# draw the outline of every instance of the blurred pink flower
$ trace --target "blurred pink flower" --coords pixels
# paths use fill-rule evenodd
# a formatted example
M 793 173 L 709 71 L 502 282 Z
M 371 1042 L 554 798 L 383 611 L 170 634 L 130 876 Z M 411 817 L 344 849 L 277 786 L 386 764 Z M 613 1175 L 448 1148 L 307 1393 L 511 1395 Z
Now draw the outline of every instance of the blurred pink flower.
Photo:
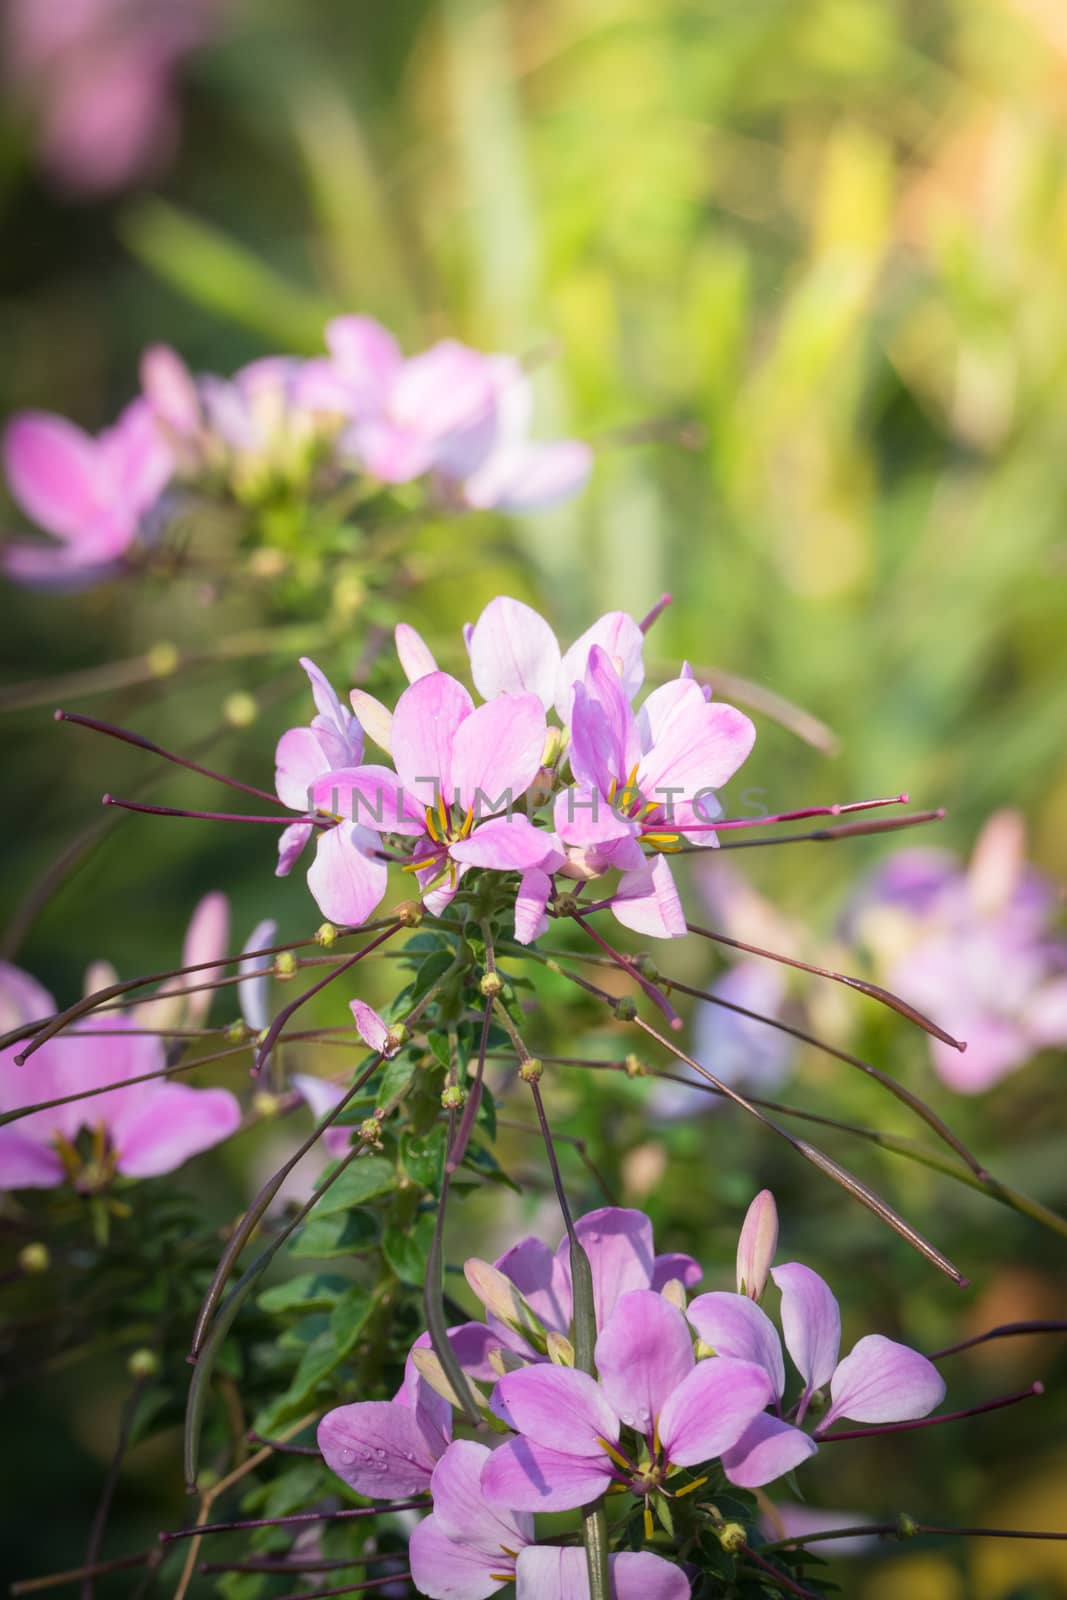
M 9 424 L 3 439 L 3 465 L 11 494 L 28 517 L 60 543 L 48 545 L 21 541 L 8 542 L 1 552 L 4 571 L 17 581 L 32 584 L 73 584 L 93 580 L 115 569 L 137 540 L 148 532 L 146 519 L 165 489 L 174 469 L 173 457 L 143 400 L 134 400 L 113 425 L 94 438 L 64 418 L 34 411 L 20 414 Z
M 183 60 L 217 31 L 227 0 L 6 0 L 2 18 L 6 75 L 34 130 L 41 162 L 58 185 L 74 193 L 90 196 L 118 191 L 159 171 L 174 155 L 179 131 L 177 76 Z

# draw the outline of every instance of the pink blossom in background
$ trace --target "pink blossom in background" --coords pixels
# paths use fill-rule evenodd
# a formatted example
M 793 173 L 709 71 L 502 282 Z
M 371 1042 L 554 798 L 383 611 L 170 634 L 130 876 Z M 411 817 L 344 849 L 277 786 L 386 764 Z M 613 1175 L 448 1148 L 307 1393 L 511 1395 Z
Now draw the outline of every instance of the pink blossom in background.
M 57 542 L 46 544 L 19 540 L 6 543 L 0 553 L 5 573 L 18 581 L 33 584 L 78 585 L 111 573 L 148 530 L 148 518 L 175 470 L 173 456 L 143 400 L 134 400 L 112 426 L 94 438 L 62 417 L 38 412 L 23 412 L 10 423 L 3 438 L 3 465 L 10 492 L 26 515 Z
M 17 1044 L 0 1053 L 0 1110 L 7 1111 L 115 1082 L 121 1086 L 102 1094 L 38 1112 L 0 1127 L 0 1188 L 53 1187 L 70 1181 L 87 1190 L 103 1186 L 115 1172 L 126 1177 L 150 1177 L 166 1173 L 231 1135 L 241 1122 L 241 1109 L 234 1095 L 223 1089 L 200 1089 L 161 1077 L 127 1086 L 126 1081 L 165 1069 L 164 1043 L 157 1037 L 137 1034 L 137 1020 L 121 1012 L 102 1012 L 45 1043 L 24 1066 L 16 1065 Z M 5 963 L 0 965 L 0 997 L 13 1025 L 50 1016 L 57 1010 L 53 998 L 32 977 Z M 84 1163 L 74 1145 L 84 1128 L 93 1133 L 93 1155 Z
M 1042 1048 L 1067 1046 L 1067 937 L 1057 929 L 1063 893 L 1026 863 L 1025 823 L 1017 811 L 1001 811 L 988 819 L 967 866 L 947 852 L 907 851 L 895 855 L 877 872 L 850 910 L 847 926 L 853 937 L 871 952 L 884 982 L 968 1044 L 963 1055 L 933 1037 L 928 1042 L 935 1070 L 950 1087 L 964 1093 L 980 1093 L 1021 1067 Z
M 217 32 L 231 0 L 3 0 L 2 27 L 6 73 L 12 93 L 33 130 L 41 165 L 60 188 L 88 197 L 113 193 L 156 174 L 174 157 L 179 135 L 178 75 L 184 60 Z

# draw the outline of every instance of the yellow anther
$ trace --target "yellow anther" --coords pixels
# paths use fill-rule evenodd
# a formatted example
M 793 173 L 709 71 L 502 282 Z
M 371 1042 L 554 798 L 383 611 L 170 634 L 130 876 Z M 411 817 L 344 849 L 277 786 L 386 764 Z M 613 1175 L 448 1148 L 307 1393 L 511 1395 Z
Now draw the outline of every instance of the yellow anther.
M 437 799 L 437 810 L 440 823 L 442 838 L 447 837 L 449 830 L 449 825 L 450 821 L 448 808 L 445 803 L 443 793 L 439 791 Z
M 425 819 L 426 829 L 432 839 L 437 843 L 442 842 L 441 837 L 438 831 L 433 811 L 431 807 L 425 807 Z
M 631 1464 L 608 1440 L 601 1436 L 597 1436 L 597 1441 L 615 1464 L 628 1473 L 632 1471 Z
M 651 1510 L 647 1499 L 644 1508 L 644 1531 L 646 1540 L 652 1540 L 654 1533 L 654 1524 Z
M 403 864 L 402 870 L 406 872 L 415 872 L 435 864 L 439 858 L 436 856 L 428 856 Z
M 460 832 L 460 838 L 464 839 L 468 837 L 473 829 L 474 813 L 473 803 L 468 809 L 464 817 Z
M 697 1479 L 675 1491 L 675 1497 L 678 1498 L 685 1496 L 693 1492 L 708 1482 L 708 1478 L 706 1475 Z

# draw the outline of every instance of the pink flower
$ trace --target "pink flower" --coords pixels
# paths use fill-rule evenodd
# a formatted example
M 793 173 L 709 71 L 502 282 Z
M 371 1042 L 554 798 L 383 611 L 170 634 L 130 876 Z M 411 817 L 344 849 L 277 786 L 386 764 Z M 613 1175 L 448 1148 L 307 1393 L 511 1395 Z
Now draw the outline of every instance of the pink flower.
M 3 443 L 4 468 L 12 495 L 26 514 L 60 544 L 8 543 L 3 550 L 3 568 L 14 580 L 31 584 L 91 582 L 113 570 L 146 530 L 146 519 L 173 473 L 173 457 L 142 400 L 128 406 L 114 425 L 95 438 L 61 417 L 35 412 L 22 413 L 8 426 Z
M 529 439 L 532 410 L 532 388 L 518 361 L 509 356 L 491 356 L 487 362 L 493 393 L 492 427 L 486 455 L 460 483 L 459 490 L 463 503 L 475 508 L 519 512 L 544 509 L 571 497 L 584 486 L 592 467 L 593 455 L 589 445 L 572 439 L 540 444 Z
M 716 1292 L 698 1296 L 685 1313 L 703 1342 L 719 1355 L 755 1363 L 767 1374 L 778 1415 L 760 1414 L 723 1455 L 723 1467 L 731 1481 L 748 1488 L 761 1486 L 793 1469 L 816 1451 L 818 1438 L 840 1417 L 872 1423 L 912 1420 L 928 1415 L 944 1398 L 944 1382 L 929 1360 L 910 1348 L 877 1334 L 861 1338 L 846 1357 L 839 1360 L 840 1314 L 837 1302 L 825 1281 L 801 1263 L 788 1263 L 770 1272 L 781 1293 L 781 1317 L 786 1347 L 805 1385 L 796 1407 L 796 1426 L 780 1415 L 787 1377 L 778 1333 L 767 1314 L 746 1295 Z M 816 1391 L 829 1386 L 831 1404 L 810 1438 L 800 1427 Z
M 568 1240 L 564 1235 L 555 1252 L 533 1235 L 512 1246 L 488 1269 L 474 1257 L 464 1265 L 469 1285 L 486 1307 L 495 1345 L 528 1361 L 545 1360 L 545 1343 L 525 1315 L 528 1310 L 543 1333 L 572 1334 L 573 1305 Z M 579 1217 L 574 1227 L 590 1261 L 597 1327 L 602 1328 L 622 1295 L 639 1290 L 660 1290 L 673 1278 L 690 1288 L 699 1282 L 703 1271 L 691 1256 L 676 1253 L 656 1255 L 654 1249 L 652 1224 L 644 1212 L 608 1206 Z M 492 1380 L 496 1370 L 485 1365 L 470 1375 Z M 522 1299 L 517 1303 L 508 1286 Z
M 373 855 L 377 843 L 371 830 L 347 822 L 338 817 L 329 828 L 320 829 L 309 819 L 287 826 L 279 841 L 278 876 L 287 875 L 314 833 L 318 832 L 315 860 L 308 872 L 308 885 L 323 915 L 339 924 L 358 925 L 366 920 L 384 897 L 387 884 L 387 867 Z M 308 727 L 289 729 L 276 745 L 276 791 L 283 804 L 307 817 L 310 797 L 328 789 L 330 778 L 349 771 L 362 757 L 363 737 L 359 721 L 341 703 L 324 675 L 308 658 L 300 660 L 310 680 L 317 713 Z
M 160 1029 L 201 1026 L 209 1013 L 213 997 L 211 983 L 223 976 L 223 962 L 228 952 L 230 917 L 227 897 L 216 890 L 204 896 L 194 908 L 182 946 L 182 967 L 192 967 L 216 959 L 221 965 L 188 975 L 179 975 L 161 985 L 153 998 L 138 1005 L 130 1014 L 140 1026 Z M 173 993 L 192 986 L 193 993 Z M 99 983 L 94 983 L 93 988 L 104 987 Z
M 4 21 L 8 75 L 35 122 L 42 163 L 61 187 L 89 196 L 117 190 L 160 169 L 173 154 L 179 130 L 175 78 L 182 59 L 211 36 L 224 0 L 172 0 L 162 7 L 153 0 L 64 0 L 58 4 L 41 4 L 39 0 L 8 0 Z
M 325 332 L 331 360 L 315 363 L 309 377 L 319 407 L 338 413 L 351 420 L 345 443 L 370 474 L 388 483 L 405 483 L 435 468 L 450 467 L 454 473 L 482 459 L 490 441 L 494 401 L 491 371 L 485 357 L 453 340 L 442 341 L 421 354 L 405 360 L 394 337 L 372 318 L 348 315 L 330 322 Z
M 964 1054 L 932 1037 L 929 1042 L 935 1071 L 952 1088 L 967 1094 L 987 1090 L 1044 1048 L 1067 1044 L 1067 941 L 1052 932 L 1058 902 L 1053 886 L 1026 865 L 1024 823 L 1018 812 L 1003 811 L 991 817 L 978 839 L 968 868 L 946 853 L 907 851 L 892 857 L 850 912 L 850 929 L 872 950 L 889 986 L 968 1043 Z
M 165 1069 L 166 1055 L 160 1038 L 136 1034 L 136 1019 L 117 1012 L 100 1014 L 48 1041 L 24 1067 L 14 1064 L 17 1044 L 0 1054 L 0 1110 L 8 1111 L 112 1083 L 120 1085 L 113 1090 L 29 1115 L 0 1127 L 0 1188 L 51 1187 L 70 1181 L 87 1193 L 103 1186 L 117 1173 L 129 1177 L 149 1177 L 166 1173 L 231 1135 L 241 1122 L 240 1106 L 234 1096 L 223 1089 L 197 1089 L 162 1077 L 126 1085 L 128 1080 Z M 49 1017 L 56 1009 L 53 998 L 26 974 L 0 963 L 0 994 L 13 1024 Z M 84 1161 L 75 1143 L 84 1128 L 92 1133 L 92 1156 Z
M 739 1237 L 736 1259 L 737 1292 L 757 1302 L 762 1298 L 777 1246 L 779 1228 L 776 1204 L 772 1192 L 765 1189 L 758 1193 L 749 1206 Z
M 584 678 L 575 684 L 569 761 L 577 784 L 556 797 L 554 812 L 556 833 L 569 852 L 568 872 L 586 878 L 617 867 L 623 875 L 610 901 L 616 918 L 627 927 L 654 937 L 684 936 L 686 919 L 664 854 L 678 847 L 683 838 L 705 846 L 717 843 L 709 824 L 722 813 L 715 794 L 742 765 L 754 743 L 755 731 L 749 719 L 731 706 L 710 702 L 692 677 L 681 677 L 653 691 L 635 715 L 616 667 L 602 646 L 593 645 Z M 647 859 L 641 844 L 648 844 L 654 858 Z
M 601 1331 L 594 1350 L 598 1379 L 567 1366 L 535 1365 L 507 1374 L 498 1382 L 491 1400 L 492 1411 L 519 1435 L 493 1451 L 481 1481 L 487 1501 L 529 1511 L 563 1511 L 594 1501 L 615 1482 L 644 1499 L 663 1490 L 670 1468 L 695 1466 L 723 1454 L 736 1443 L 771 1398 L 772 1383 L 761 1365 L 724 1356 L 697 1362 L 685 1316 L 663 1296 L 649 1289 L 622 1295 Z M 623 1437 L 624 1427 L 640 1437 L 641 1462 Z
M 420 1377 L 409 1354 L 403 1383 L 393 1400 L 359 1402 L 334 1409 L 323 1417 L 317 1432 L 318 1445 L 330 1469 L 356 1492 L 374 1498 L 403 1498 L 427 1492 L 435 1468 L 452 1439 L 452 1407 Z
M 516 1582 L 516 1600 L 588 1600 L 589 1588 L 585 1550 L 535 1545 L 533 1516 L 526 1512 L 511 1511 L 488 1504 L 482 1494 L 481 1476 L 492 1456 L 487 1446 L 470 1441 L 454 1441 L 441 1457 L 430 1479 L 434 1511 L 415 1528 L 408 1547 L 414 1586 L 431 1600 L 484 1600 L 508 1582 Z M 608 1557 L 615 1600 L 686 1600 L 690 1593 L 689 1581 L 678 1567 L 649 1552 L 625 1552 Z
M 603 614 L 564 654 L 548 621 L 525 603 L 502 595 L 490 601 L 466 635 L 473 682 L 484 699 L 489 700 L 502 693 L 515 694 L 534 693 L 547 711 L 554 706 L 563 723 L 570 719 L 575 683 L 585 676 L 593 646 L 600 646 L 609 656 L 629 700 L 634 697 L 644 681 L 643 636 L 638 622 L 626 612 L 616 611 Z
M 461 876 L 471 867 L 523 871 L 544 859 L 552 850 L 551 837 L 511 810 L 538 772 L 547 731 L 543 709 L 534 695 L 503 695 L 476 709 L 465 687 L 446 673 L 431 672 L 415 681 L 401 696 L 391 722 L 390 739 L 395 771 L 377 765 L 338 767 L 312 783 L 315 804 L 338 810 L 342 792 L 348 797 L 351 817 L 380 832 L 414 839 L 405 870 L 416 873 L 426 905 L 436 913 L 452 898 Z

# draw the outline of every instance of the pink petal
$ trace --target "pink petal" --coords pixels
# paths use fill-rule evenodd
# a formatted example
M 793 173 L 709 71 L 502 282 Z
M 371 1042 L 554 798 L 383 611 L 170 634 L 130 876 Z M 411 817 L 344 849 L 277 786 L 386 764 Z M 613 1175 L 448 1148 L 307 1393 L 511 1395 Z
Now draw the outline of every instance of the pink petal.
M 600 645 L 591 647 L 585 678 L 574 686 L 572 721 L 571 767 L 576 780 L 597 787 L 604 794 L 610 793 L 613 782 L 622 788 L 640 758 L 636 725 L 627 695 L 612 661 Z
M 557 1254 L 536 1237 L 527 1237 L 506 1251 L 493 1265 L 519 1289 L 548 1331 L 569 1332 L 572 1311 L 571 1291 L 569 1275 Z
M 278 741 L 275 753 L 275 785 L 279 799 L 292 810 L 303 813 L 308 809 L 310 788 L 329 770 L 329 764 L 319 740 L 311 728 L 299 727 L 287 730 Z
M 398 1045 L 390 1045 L 388 1026 L 376 1010 L 364 1001 L 357 999 L 349 1002 L 360 1036 L 370 1050 L 390 1056 L 397 1054 Z
M 667 737 L 676 720 L 690 717 L 705 700 L 704 693 L 690 676 L 682 675 L 652 690 L 637 713 L 638 728 L 643 751 L 650 750 Z
M 662 938 L 683 938 L 687 932 L 685 913 L 668 863 L 664 855 L 657 855 L 648 867 L 624 874 L 620 879 L 611 903 L 614 916 L 622 925 L 651 937 Z
M 551 877 L 543 870 L 533 866 L 523 873 L 516 899 L 514 918 L 515 939 L 525 946 L 531 943 L 546 931 L 548 924 L 546 909 L 553 885 Z
M 533 1545 L 520 1552 L 517 1565 L 516 1600 L 589 1600 L 590 1590 L 585 1552 L 582 1548 Z M 682 1568 L 648 1551 L 610 1554 L 609 1563 L 614 1600 L 689 1600 L 692 1585 Z
M 688 824 L 703 824 L 714 817 L 713 792 L 724 786 L 748 756 L 755 741 L 755 727 L 744 714 L 720 702 L 705 703 L 695 684 L 690 707 L 672 717 L 663 738 L 642 759 L 638 774 L 638 787 L 647 801 L 659 801 L 668 822 L 683 828 Z M 708 803 L 702 804 L 706 792 Z
M 363 729 L 372 741 L 387 754 L 391 754 L 391 736 L 392 714 L 385 706 L 371 695 L 360 689 L 352 689 L 350 693 L 350 701 L 354 712 Z
M 25 412 L 16 417 L 7 427 L 3 442 L 3 467 L 12 495 L 30 519 L 45 530 L 64 540 L 76 541 L 88 531 L 100 508 L 100 466 L 95 442 L 79 428 L 61 417 L 39 412 Z
M 1060 979 L 1049 983 L 1038 989 L 1032 997 L 1028 1009 L 1027 1021 L 1030 1034 L 1036 1044 L 1041 1047 L 1052 1047 L 1067 1044 L 1067 979 Z
M 668 1399 L 659 1417 L 660 1437 L 668 1459 L 679 1466 L 694 1465 L 721 1454 L 732 1446 L 773 1397 L 771 1381 L 763 1369 L 753 1364 L 724 1357 L 701 1360 Z
M 49 1144 L 39 1143 L 16 1130 L 18 1125 L 0 1127 L 0 1191 L 34 1187 L 55 1187 L 65 1183 L 65 1172 L 59 1156 Z
M 728 1479 L 735 1484 L 749 1489 L 761 1487 L 793 1470 L 817 1451 L 817 1443 L 800 1429 L 767 1413 L 762 1413 L 749 1426 L 734 1445 L 723 1454 L 722 1463 Z
M 909 1347 L 879 1335 L 868 1335 L 859 1341 L 837 1367 L 831 1382 L 831 1407 L 819 1425 L 820 1434 L 839 1416 L 863 1423 L 881 1423 L 910 1420 L 925 1416 L 942 1402 L 945 1394 L 945 1386 L 940 1374 L 930 1361 Z
M 428 471 L 433 463 L 434 442 L 418 430 L 399 427 L 386 419 L 373 418 L 357 424 L 342 436 L 341 447 L 351 451 L 369 474 L 387 484 L 400 484 L 410 482 Z
M 473 700 L 459 681 L 444 672 L 433 672 L 421 678 L 401 694 L 393 717 L 391 735 L 393 761 L 405 789 L 415 801 L 425 806 L 434 805 L 440 792 L 449 806 L 453 798 L 453 749 L 460 727 L 473 711 Z
M 237 972 L 242 981 L 237 984 L 239 1003 L 243 1019 L 252 1032 L 258 1034 L 268 1027 L 270 1019 L 268 1002 L 270 975 L 274 960 L 272 956 L 258 956 L 238 962 Z M 277 936 L 277 922 L 273 919 L 265 919 L 256 925 L 243 948 L 242 953 L 271 947 Z
M 496 1559 L 503 1549 L 517 1550 L 534 1539 L 534 1527 L 532 1515 L 490 1508 L 481 1491 L 482 1473 L 491 1456 L 490 1448 L 473 1441 L 457 1440 L 449 1446 L 435 1468 L 431 1484 L 435 1521 L 448 1536 Z
M 489 416 L 493 400 L 491 373 L 486 357 L 454 340 L 443 340 L 404 364 L 393 387 L 390 403 L 391 416 L 398 425 L 416 430 L 432 441 L 443 441 L 450 434 L 473 426 Z
M 5 1032 L 25 1023 L 49 1018 L 56 1010 L 55 1001 L 49 992 L 29 974 L 8 962 L 0 960 L 0 1032 Z M 0 1063 L 7 1056 L 0 1052 Z
M 430 1600 L 485 1600 L 509 1582 L 514 1570 L 514 1559 L 499 1549 L 493 1558 L 464 1541 L 451 1539 L 443 1528 L 438 1515 L 432 1514 L 419 1523 L 410 1536 L 408 1548 L 408 1559 L 415 1589 Z
M 457 728 L 453 740 L 451 774 L 463 811 L 474 805 L 476 819 L 514 804 L 529 787 L 540 768 L 547 735 L 547 726 L 543 707 L 536 696 L 502 694 L 473 711 Z M 394 720 L 394 750 L 397 725 Z
M 593 1281 L 594 1302 L 598 1329 L 603 1328 L 621 1295 L 650 1287 L 654 1265 L 652 1225 L 645 1213 L 626 1208 L 605 1207 L 586 1214 L 577 1220 L 575 1229 L 589 1259 Z M 570 1277 L 568 1241 L 564 1238 L 557 1251 L 557 1257 L 569 1287 Z
M 608 1459 L 602 1452 L 598 1458 L 570 1454 L 543 1446 L 527 1437 L 513 1439 L 493 1450 L 482 1476 L 482 1490 L 488 1502 L 520 1511 L 542 1512 L 567 1510 L 595 1501 L 612 1480 Z
M 437 671 L 437 665 L 431 651 L 415 628 L 405 623 L 398 623 L 395 628 L 394 637 L 398 656 L 402 668 L 410 685 L 422 677 Z
M 596 1342 L 596 1367 L 604 1394 L 622 1422 L 651 1438 L 656 1421 L 668 1398 L 694 1368 L 692 1336 L 680 1311 L 652 1289 L 626 1293 L 617 1302 Z
M 491 700 L 498 694 L 534 693 L 546 709 L 553 704 L 560 661 L 559 645 L 549 624 L 532 608 L 517 600 L 502 596 L 496 598 L 485 607 L 471 633 L 468 644 L 473 682 L 484 700 Z
M 655 1256 L 651 1287 L 660 1292 L 668 1282 L 679 1281 L 687 1288 L 691 1288 L 701 1281 L 704 1270 L 694 1258 L 684 1253 L 666 1253 Z
M 358 416 L 380 410 L 386 403 L 390 386 L 402 365 L 402 356 L 394 338 L 381 324 L 365 316 L 348 316 L 335 319 L 328 324 L 325 331 L 326 344 L 343 379 L 349 398 L 352 414 Z
M 781 1320 L 786 1346 L 793 1361 L 804 1380 L 806 1393 L 828 1383 L 835 1370 L 840 1342 L 840 1313 L 837 1301 L 825 1281 L 812 1270 L 800 1263 L 789 1263 L 771 1270 L 771 1275 L 781 1294 Z
M 293 823 L 283 831 L 278 842 L 278 862 L 275 875 L 280 877 L 288 875 L 296 861 L 302 853 L 315 829 L 311 823 Z
M 605 1460 L 601 1438 L 614 1442 L 619 1434 L 618 1420 L 599 1385 L 589 1374 L 570 1368 L 539 1365 L 508 1374 L 499 1381 L 491 1399 L 492 1410 L 513 1428 L 538 1444 L 570 1455 Z
M 395 1401 L 353 1403 L 328 1412 L 318 1426 L 317 1442 L 329 1468 L 356 1492 L 374 1499 L 405 1498 L 427 1492 L 437 1456 L 433 1453 L 412 1409 Z
M 593 454 L 589 446 L 579 441 L 566 440 L 547 444 L 528 444 L 497 450 L 464 482 L 464 498 L 470 506 L 483 509 L 494 508 L 510 512 L 522 512 L 549 508 L 576 494 L 585 484 L 592 470 Z
M 112 1125 L 112 1137 L 118 1153 L 117 1169 L 127 1177 L 150 1177 L 173 1171 L 193 1156 L 217 1144 L 235 1132 L 241 1121 L 241 1107 L 231 1092 L 221 1089 L 197 1089 L 181 1084 L 160 1081 L 153 1085 L 151 1094 L 146 1094 L 133 1114 L 122 1114 Z
M 643 645 L 645 641 L 638 624 L 630 614 L 618 610 L 603 615 L 567 650 L 562 659 L 555 706 L 564 723 L 570 715 L 574 683 L 584 678 L 593 646 L 599 646 L 606 652 L 618 674 L 626 697 L 632 701 L 644 681 Z
M 385 895 L 388 875 L 385 863 L 371 858 L 365 851 L 376 847 L 376 838 L 366 829 L 343 824 L 320 833 L 314 861 L 307 875 L 308 886 L 321 912 L 327 919 L 340 925 L 359 926 L 369 918 Z
M 343 816 L 365 829 L 415 836 L 425 832 L 425 804 L 403 785 L 396 773 L 381 765 L 365 764 L 359 767 L 341 768 L 321 775 L 312 786 L 311 797 L 316 808 L 328 814 Z
M 196 384 L 183 360 L 168 346 L 157 344 L 145 350 L 140 361 L 140 377 L 142 388 L 155 416 L 181 438 L 194 436 L 201 427 L 201 406 Z
M 515 870 L 525 871 L 540 864 L 551 850 L 550 837 L 544 830 L 537 829 L 523 813 L 516 813 L 510 817 L 502 817 L 481 823 L 467 839 L 459 841 L 450 847 L 451 857 L 468 865 L 503 871 Z
M 344 764 L 358 764 L 362 754 L 362 742 L 358 723 L 352 729 L 353 717 L 347 707 L 343 706 L 325 674 L 308 657 L 301 657 L 300 662 L 311 683 L 313 697 L 317 712 L 333 729 L 344 749 Z
M 568 845 L 580 848 L 596 845 L 605 845 L 621 839 L 636 837 L 639 832 L 639 824 L 629 816 L 621 815 L 598 788 L 587 784 L 571 786 L 557 794 L 553 808 L 553 823 L 559 838 Z
M 698 1296 L 685 1313 L 702 1340 L 719 1356 L 733 1357 L 759 1366 L 766 1372 L 772 1385 L 774 1399 L 780 1399 L 785 1389 L 785 1369 L 779 1336 L 771 1320 L 753 1301 L 742 1295 L 719 1291 Z
M 344 1098 L 345 1090 L 336 1084 L 317 1076 L 302 1074 L 292 1074 L 291 1079 L 292 1084 L 311 1111 L 316 1122 L 320 1121 Z M 345 1130 L 347 1142 L 348 1130 Z
M 189 966 L 224 957 L 228 953 L 230 918 L 227 896 L 220 892 L 212 892 L 203 897 L 194 910 L 183 945 L 183 965 Z M 210 1009 L 212 993 L 209 988 L 200 993 L 189 995 L 186 1001 L 186 1015 L 191 1026 L 198 1026 Z M 223 975 L 222 966 L 200 972 L 191 980 L 195 983 L 208 983 Z

